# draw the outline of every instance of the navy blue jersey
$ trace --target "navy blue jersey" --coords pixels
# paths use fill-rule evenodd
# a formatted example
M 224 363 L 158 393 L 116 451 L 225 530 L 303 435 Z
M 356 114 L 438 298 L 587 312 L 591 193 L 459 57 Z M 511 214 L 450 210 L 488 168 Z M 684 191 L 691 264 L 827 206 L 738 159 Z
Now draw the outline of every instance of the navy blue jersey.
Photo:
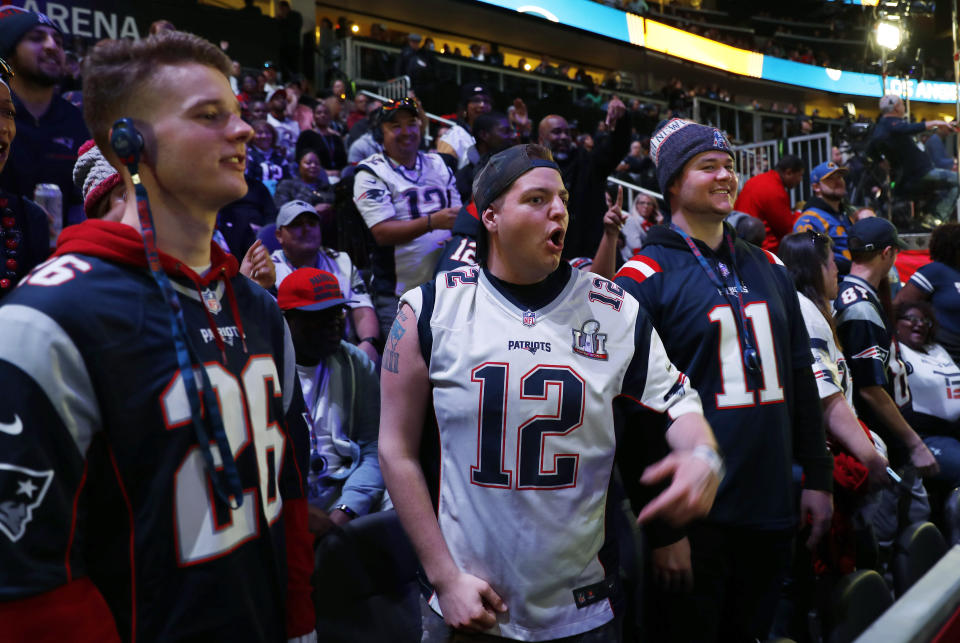
M 0 178 L 0 187 L 10 193 L 32 197 L 37 183 L 53 183 L 59 185 L 63 198 L 64 224 L 83 219 L 82 207 L 83 199 L 80 190 L 75 186 L 72 176 L 78 150 L 83 142 L 91 138 L 80 110 L 59 96 L 54 96 L 45 113 L 38 119 L 33 116 L 18 96 L 14 92 L 13 99 L 16 110 L 16 144 L 12 145 L 9 159 Z M 68 212 L 72 208 L 79 219 L 68 219 Z
M 482 232 L 482 225 L 476 213 L 476 205 L 471 201 L 467 206 L 462 206 L 458 213 L 451 231 L 452 235 L 445 245 L 441 252 L 434 274 L 447 271 L 466 266 L 476 265 L 478 263 L 476 255 L 478 237 Z
M 886 390 L 897 406 L 905 406 L 910 399 L 906 370 L 899 353 L 899 346 L 876 291 L 867 281 L 852 275 L 846 275 L 841 281 L 837 298 L 834 303 L 837 333 L 853 382 L 855 394 L 854 399 L 858 415 L 865 424 L 883 437 L 894 454 L 901 443 L 886 431 L 886 425 L 858 393 L 861 388 L 868 386 L 880 386 Z
M 124 640 L 284 640 L 288 567 L 284 528 L 287 506 L 304 497 L 307 436 L 290 335 L 275 302 L 264 290 L 236 272 L 236 261 L 214 246 L 214 266 L 204 279 L 165 257 L 165 265 L 182 304 L 189 338 L 215 389 L 225 430 L 244 490 L 243 506 L 232 510 L 215 495 L 190 421 L 190 409 L 172 341 L 169 308 L 145 266 L 138 232 L 118 223 L 90 221 L 65 231 L 58 254 L 34 270 L 0 306 L 0 377 L 6 389 L 0 403 L 0 602 L 25 599 L 89 577 L 105 599 Z M 215 463 L 221 462 L 219 449 L 211 448 Z
M 710 280 L 682 238 L 669 228 L 658 226 L 650 229 L 644 249 L 622 267 L 614 281 L 637 299 L 650 316 L 674 364 L 688 376 L 701 397 L 705 415 L 713 429 L 728 469 L 709 517 L 714 522 L 768 530 L 789 528 L 797 521 L 790 468 L 795 457 L 805 468 L 807 488 L 829 489 L 833 466 L 825 450 L 822 427 L 793 426 L 794 387 L 802 369 L 812 379 L 810 345 L 792 281 L 775 255 L 736 239 L 733 259 L 724 243 L 717 254 L 700 242 L 696 245 L 718 275 L 723 274 L 729 296 L 725 296 Z M 763 370 L 754 374 L 745 367 L 740 325 L 736 322 L 737 300 L 732 270 L 739 275 L 744 315 Z

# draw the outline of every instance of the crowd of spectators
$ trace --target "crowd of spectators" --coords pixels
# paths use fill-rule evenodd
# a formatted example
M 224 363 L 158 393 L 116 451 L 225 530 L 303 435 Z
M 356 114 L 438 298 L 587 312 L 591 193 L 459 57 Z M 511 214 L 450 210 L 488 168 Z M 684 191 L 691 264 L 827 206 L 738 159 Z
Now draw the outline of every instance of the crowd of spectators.
M 311 531 L 319 538 L 364 515 L 391 507 L 377 463 L 378 367 L 391 368 L 392 323 L 400 296 L 443 270 L 475 263 L 484 250 L 474 193 L 475 177 L 494 154 L 521 143 L 536 143 L 549 151 L 567 191 L 570 220 L 562 250 L 564 260 L 609 278 L 644 247 L 648 235 L 664 235 L 671 210 L 653 194 L 666 191 L 652 138 L 671 117 L 688 116 L 693 95 L 731 103 L 731 93 L 717 84 L 687 88 L 681 78 L 671 79 L 661 91 L 666 107 L 601 95 L 591 75 L 566 63 L 555 65 L 545 56 L 527 72 L 582 82 L 587 90 L 577 102 L 558 95 L 528 106 L 522 96 L 495 92 L 481 80 L 468 79 L 460 88 L 453 123 L 430 137 L 425 111 L 439 104 L 449 82 L 437 71 L 436 56 L 459 56 L 492 65 L 504 64 L 496 46 L 472 45 L 468 54 L 414 34 L 402 34 L 403 49 L 396 58 L 374 56 L 386 76 L 408 74 L 414 86 L 408 97 L 384 104 L 357 90 L 331 67 L 324 87 L 315 90 L 307 80 L 268 61 L 253 70 L 234 65 L 231 86 L 251 131 L 244 164 L 247 195 L 220 209 L 214 240 L 240 262 L 240 271 L 276 295 L 291 330 L 299 377 L 314 432 L 309 486 Z M 0 53 L 16 73 L 0 93 L 0 156 L 6 272 L 0 283 L 0 298 L 46 256 L 53 229 L 93 218 L 113 220 L 130 196 L 117 191 L 118 176 L 92 142 L 78 108 L 60 95 L 82 81 L 78 67 L 70 66 L 57 28 L 30 12 L 20 26 L 0 17 Z M 836 265 L 870 287 L 879 320 L 889 334 L 890 272 L 900 244 L 895 233 L 869 223 L 850 239 L 855 223 L 873 216 L 847 201 L 846 169 L 840 156 L 818 163 L 808 178 L 815 198 L 791 208 L 788 193 L 804 179 L 805 161 L 786 154 L 777 165 L 743 184 L 731 223 L 770 253 L 777 253 L 788 234 L 784 255 L 799 290 L 810 297 L 803 316 L 809 327 L 841 341 L 814 353 L 819 365 L 839 380 L 843 354 L 866 341 L 840 319 L 835 332 L 829 309 L 838 289 L 791 263 L 799 256 L 837 281 Z M 897 412 L 897 423 L 879 419 L 873 428 L 892 446 L 907 447 L 906 457 L 891 451 L 890 460 L 932 475 L 939 465 L 943 484 L 960 485 L 957 405 L 934 399 L 922 370 L 909 380 L 916 402 L 900 411 L 879 393 L 898 372 L 898 351 L 876 371 L 861 366 L 850 394 L 840 385 L 820 390 L 838 446 L 862 460 L 875 490 L 884 485 L 887 462 L 878 436 L 860 430 L 855 416 Z M 959 280 L 955 227 L 938 227 L 933 268 L 917 272 L 897 298 L 896 327 L 907 359 L 949 368 L 960 379 L 957 362 L 957 303 L 946 283 Z M 931 174 L 952 190 L 937 201 L 943 216 L 956 196 L 956 162 L 945 151 L 940 130 L 927 142 L 920 180 Z M 38 184 L 57 184 L 63 196 L 62 212 L 43 212 L 29 200 Z M 644 188 L 622 213 L 623 192 L 607 185 L 611 176 Z M 816 256 L 790 251 L 799 234 L 816 238 Z M 324 21 L 328 48 L 348 31 L 344 22 Z M 902 111 L 890 100 L 887 128 L 903 134 Z M 646 3 L 608 0 L 605 4 L 641 13 Z M 370 37 L 388 41 L 388 31 L 375 23 Z M 771 110 L 797 114 L 796 105 L 773 105 Z M 855 392 L 863 397 L 856 409 L 846 403 Z M 818 64 L 805 50 L 790 55 Z

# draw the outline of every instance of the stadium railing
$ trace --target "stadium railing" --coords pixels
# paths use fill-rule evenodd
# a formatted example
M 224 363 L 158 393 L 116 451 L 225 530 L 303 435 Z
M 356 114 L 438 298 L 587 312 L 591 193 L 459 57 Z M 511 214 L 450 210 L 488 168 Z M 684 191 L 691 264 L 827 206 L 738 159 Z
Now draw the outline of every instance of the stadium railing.
M 960 567 L 960 544 L 947 552 L 940 561 L 917 582 L 857 639 L 856 643 L 907 643 L 935 641 L 944 643 L 960 640 L 960 576 L 957 572 Z
M 738 142 L 752 142 L 761 141 L 771 135 L 786 138 L 790 135 L 790 131 L 799 114 L 788 114 L 756 109 L 742 105 L 697 96 L 692 98 L 692 116 L 694 120 L 723 129 Z M 828 119 L 818 117 L 811 119 L 816 127 L 827 130 L 835 140 L 840 129 L 846 124 L 843 119 Z
M 494 81 L 490 84 L 501 92 L 509 91 L 519 84 L 534 87 L 538 96 L 543 96 L 552 88 L 561 88 L 571 91 L 573 100 L 581 99 L 587 91 L 587 86 L 571 78 L 560 78 L 545 76 L 508 67 L 481 63 L 465 59 L 437 54 L 436 61 L 439 66 L 449 66 L 452 71 L 452 79 L 459 85 L 463 83 L 468 70 L 482 71 Z M 381 51 L 393 54 L 400 54 L 401 48 L 359 38 L 350 37 L 343 41 L 344 52 L 343 71 L 360 86 L 381 88 L 382 79 L 372 78 L 363 67 L 362 50 L 367 49 Z M 614 94 L 626 102 L 633 99 L 637 99 L 644 103 L 658 105 L 665 109 L 668 103 L 662 99 L 622 89 L 612 90 L 598 87 L 598 91 L 605 99 Z

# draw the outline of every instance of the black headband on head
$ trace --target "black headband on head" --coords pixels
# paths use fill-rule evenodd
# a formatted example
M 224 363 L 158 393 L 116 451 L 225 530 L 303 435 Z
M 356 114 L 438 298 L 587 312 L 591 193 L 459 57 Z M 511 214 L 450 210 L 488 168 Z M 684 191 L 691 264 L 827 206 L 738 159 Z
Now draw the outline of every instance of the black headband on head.
M 521 176 L 532 169 L 543 167 L 553 169 L 560 173 L 560 167 L 553 161 L 528 156 L 526 145 L 518 145 L 502 151 L 492 156 L 488 162 L 477 175 L 473 184 L 473 195 L 478 214 L 482 214 L 487 208 Z

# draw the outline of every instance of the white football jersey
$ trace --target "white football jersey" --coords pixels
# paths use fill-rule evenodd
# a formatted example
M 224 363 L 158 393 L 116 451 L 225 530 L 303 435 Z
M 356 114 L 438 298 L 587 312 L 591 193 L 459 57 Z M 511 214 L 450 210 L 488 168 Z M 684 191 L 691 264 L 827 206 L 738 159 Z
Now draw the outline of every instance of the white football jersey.
M 476 265 L 447 272 L 401 297 L 416 313 L 421 347 L 427 357 L 440 443 L 440 480 L 437 492 L 438 523 L 459 569 L 488 581 L 510 609 L 488 633 L 515 639 L 536 641 L 570 636 L 601 626 L 614 616 L 608 600 L 589 600 L 581 589 L 599 583 L 618 570 L 604 570 L 597 556 L 604 542 L 605 505 L 616 445 L 612 403 L 615 397 L 676 417 L 688 412 L 702 412 L 699 397 L 668 359 L 661 342 L 636 300 L 615 284 L 592 273 L 570 270 L 563 291 L 539 311 L 522 310 L 500 291 Z M 435 595 L 431 605 L 439 611 Z
M 831 327 L 814 302 L 798 291 L 800 307 L 809 337 L 814 361 L 812 365 L 821 399 L 839 392 L 843 394 L 852 412 L 856 415 L 854 406 L 852 377 L 847 366 L 844 355 L 838 348 Z
M 960 369 L 942 346 L 938 344 L 928 345 L 926 354 L 914 350 L 901 342 L 900 347 L 902 360 L 907 364 L 908 382 L 914 411 L 953 422 L 960 418 Z
M 369 229 L 386 220 L 406 221 L 418 218 L 448 207 L 460 208 L 461 202 L 453 173 L 438 155 L 419 153 L 416 166 L 413 170 L 399 166 L 380 152 L 367 158 L 358 166 L 354 184 L 354 200 Z M 407 290 L 430 280 L 443 246 L 450 237 L 450 231 L 435 229 L 408 242 L 375 254 L 374 279 L 395 283 L 394 292 L 398 296 Z

